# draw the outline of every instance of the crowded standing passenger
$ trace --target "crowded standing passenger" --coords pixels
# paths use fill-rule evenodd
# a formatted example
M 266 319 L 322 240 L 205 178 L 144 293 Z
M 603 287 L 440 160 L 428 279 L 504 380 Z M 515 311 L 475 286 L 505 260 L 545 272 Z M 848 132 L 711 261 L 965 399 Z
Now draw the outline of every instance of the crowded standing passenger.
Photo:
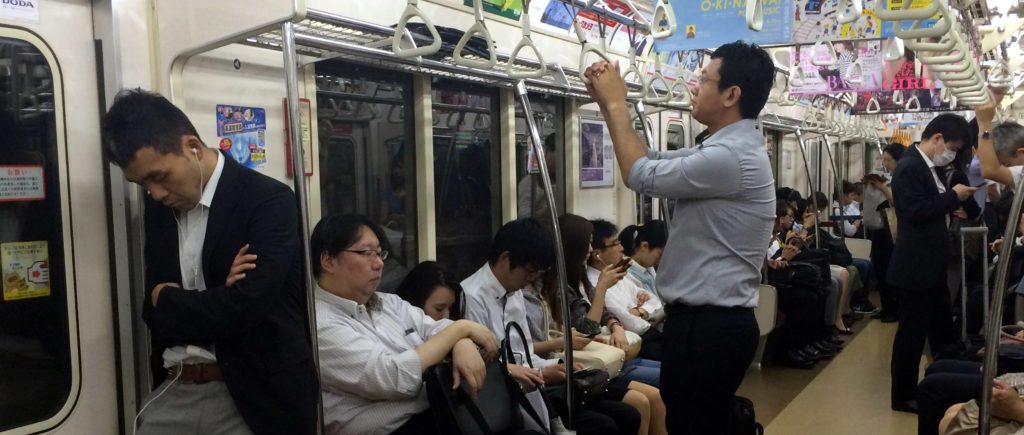
M 763 134 L 756 129 L 754 120 L 764 107 L 775 78 L 774 63 L 768 53 L 755 45 L 738 42 L 723 45 L 713 52 L 692 93 L 692 118 L 709 128 L 700 148 L 661 152 L 648 150 L 635 132 L 626 100 L 626 87 L 617 64 L 599 62 L 586 69 L 589 93 L 599 105 L 610 132 L 617 161 L 626 186 L 642 194 L 676 200 L 669 235 L 657 281 L 658 291 L 668 308 L 664 332 L 671 339 L 663 348 L 662 392 L 668 409 L 668 430 L 675 434 L 704 434 L 722 432 L 723 422 L 729 422 L 735 394 L 756 351 L 759 333 L 753 310 L 757 303 L 765 246 L 770 238 L 775 208 L 774 181 Z
M 186 115 L 163 96 L 138 89 L 120 92 L 101 124 L 105 156 L 123 170 L 126 178 L 146 189 L 145 238 L 146 283 L 142 315 L 150 330 L 153 381 L 163 385 L 146 400 L 137 425 L 139 434 L 223 433 L 228 434 L 313 434 L 316 426 L 316 383 L 307 331 L 306 301 L 303 286 L 298 214 L 294 193 L 284 184 L 245 167 L 223 153 L 207 147 Z

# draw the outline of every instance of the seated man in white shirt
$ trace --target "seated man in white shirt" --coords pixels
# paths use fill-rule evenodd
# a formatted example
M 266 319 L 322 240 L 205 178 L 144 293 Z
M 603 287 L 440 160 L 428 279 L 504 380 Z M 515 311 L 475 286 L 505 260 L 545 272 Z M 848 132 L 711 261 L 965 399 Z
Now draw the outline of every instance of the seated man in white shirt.
M 487 327 L 468 321 L 434 320 L 396 295 L 377 292 L 387 251 L 387 240 L 379 226 L 362 215 L 323 218 L 314 230 L 311 243 L 314 272 L 317 278 L 316 307 L 321 383 L 326 434 L 436 434 L 438 430 L 430 411 L 423 378 L 424 371 L 452 354 L 454 389 L 461 384 L 474 396 L 485 380 L 484 360 L 496 357 L 498 340 Z
M 538 221 L 532 218 L 524 218 L 505 224 L 495 235 L 488 261 L 474 274 L 462 281 L 464 318 L 486 325 L 502 340 L 508 323 L 516 322 L 523 328 L 525 338 L 513 337 L 509 339 L 518 364 L 508 364 L 510 374 L 528 391 L 527 397 L 543 421 L 552 421 L 552 432 L 561 432 L 561 422 L 553 416 L 543 397 L 536 388 L 540 386 L 565 383 L 565 366 L 555 359 L 544 359 L 536 355 L 527 321 L 525 300 L 522 289 L 539 278 L 540 274 L 550 268 L 555 262 L 554 240 L 549 231 Z M 614 400 L 595 400 L 575 411 L 573 427 L 578 434 L 636 434 L 640 423 L 640 414 L 630 406 Z M 523 421 L 532 422 L 528 416 Z M 527 357 L 532 364 L 530 369 Z
M 661 300 L 640 289 L 632 279 L 623 279 L 608 289 L 605 298 L 605 308 L 619 319 L 627 330 L 640 335 L 642 339 L 640 358 L 657 361 L 661 361 L 661 332 L 652 327 L 652 323 L 657 323 L 664 319 L 665 313 Z M 591 220 L 594 230 L 592 238 L 592 252 L 588 261 L 587 278 L 592 282 L 597 282 L 601 270 L 609 265 L 618 264 L 624 259 L 622 246 L 617 229 L 612 223 L 604 220 Z

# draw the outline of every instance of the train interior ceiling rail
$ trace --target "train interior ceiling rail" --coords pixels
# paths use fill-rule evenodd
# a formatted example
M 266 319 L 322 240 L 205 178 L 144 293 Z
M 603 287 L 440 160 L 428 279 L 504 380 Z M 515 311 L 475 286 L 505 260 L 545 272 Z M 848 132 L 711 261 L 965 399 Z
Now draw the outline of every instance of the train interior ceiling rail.
M 965 113 L 1000 96 L 999 120 L 1024 120 L 1024 0 L 749 0 L 743 1 L 639 0 L 250 0 L 244 4 L 190 0 L 3 0 L 0 4 L 0 259 L 4 292 L 0 304 L 0 434 L 55 433 L 129 433 L 152 385 L 149 332 L 141 317 L 145 277 L 143 233 L 145 193 L 103 157 L 98 121 L 122 89 L 141 88 L 163 93 L 189 116 L 207 146 L 295 189 L 302 209 L 305 252 L 311 227 L 326 215 L 359 213 L 381 224 L 391 247 L 380 289 L 391 292 L 416 263 L 435 259 L 461 281 L 480 266 L 496 230 L 505 222 L 528 215 L 552 224 L 551 213 L 571 213 L 624 226 L 670 218 L 669 203 L 629 191 L 618 174 L 607 126 L 587 90 L 586 67 L 600 59 L 618 63 L 627 82 L 630 110 L 638 135 L 654 150 L 692 149 L 704 127 L 691 117 L 692 90 L 716 46 L 737 39 L 756 41 L 770 52 L 776 71 L 774 86 L 756 125 L 763 132 L 777 187 L 791 187 L 806 198 L 817 190 L 835 201 L 843 183 L 882 173 L 882 148 L 889 143 L 913 144 L 929 120 L 943 112 Z M 809 392 L 817 381 L 764 367 L 741 390 L 757 396 L 780 432 L 813 411 L 795 409 L 801 398 L 770 391 L 774 382 L 796 382 Z M 886 331 L 867 331 L 861 341 L 889 339 Z M 723 38 L 722 27 L 737 31 Z M 894 418 L 895 429 L 908 422 Z

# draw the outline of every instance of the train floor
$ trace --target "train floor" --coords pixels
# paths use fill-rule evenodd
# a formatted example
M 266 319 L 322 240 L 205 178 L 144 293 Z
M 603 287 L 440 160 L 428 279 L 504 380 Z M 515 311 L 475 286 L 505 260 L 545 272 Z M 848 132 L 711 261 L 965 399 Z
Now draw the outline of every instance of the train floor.
M 848 339 L 844 350 L 831 361 L 820 363 L 812 370 L 791 369 L 768 364 L 758 370 L 750 370 L 737 394 L 749 398 L 754 402 L 757 419 L 765 426 L 767 434 L 789 435 L 805 434 L 858 435 L 868 432 L 878 435 L 914 434 L 917 430 L 916 415 L 892 411 L 890 407 L 890 359 L 893 340 L 898 324 L 865 319 L 854 325 L 855 334 Z M 922 359 L 922 376 L 925 364 Z

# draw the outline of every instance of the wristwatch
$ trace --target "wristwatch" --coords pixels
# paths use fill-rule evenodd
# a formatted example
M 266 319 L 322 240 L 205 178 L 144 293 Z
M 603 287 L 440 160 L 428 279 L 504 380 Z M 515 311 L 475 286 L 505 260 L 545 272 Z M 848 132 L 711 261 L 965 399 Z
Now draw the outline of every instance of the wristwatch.
M 987 130 L 981 133 L 981 138 L 984 139 L 988 140 L 991 139 L 991 131 Z

